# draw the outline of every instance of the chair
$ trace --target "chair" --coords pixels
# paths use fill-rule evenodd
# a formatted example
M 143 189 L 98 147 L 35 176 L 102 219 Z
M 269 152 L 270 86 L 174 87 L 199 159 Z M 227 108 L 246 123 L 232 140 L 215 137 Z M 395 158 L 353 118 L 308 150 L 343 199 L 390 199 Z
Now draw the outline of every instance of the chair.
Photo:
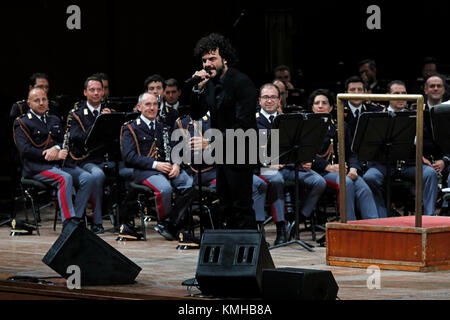
M 51 186 L 36 180 L 22 177 L 20 183 L 22 194 L 20 197 L 15 197 L 14 201 L 15 200 L 19 200 L 22 198 L 26 207 L 28 201 L 30 202 L 37 234 L 40 236 L 39 224 L 40 220 L 40 210 L 49 206 L 54 205 L 55 201 L 57 201 L 55 197 L 55 193 L 56 189 Z M 47 197 L 47 202 L 49 196 L 51 200 L 41 207 L 35 205 L 36 202 L 41 200 L 45 197 Z M 56 221 L 59 214 L 59 206 L 55 204 L 55 214 L 54 231 L 55 229 Z M 28 216 L 27 211 L 25 211 L 26 217 L 26 221 L 28 221 Z
M 401 215 L 396 209 L 403 207 L 403 215 L 409 215 L 410 212 L 414 212 L 415 208 L 415 202 L 414 204 L 415 194 L 415 183 L 399 177 L 394 175 L 391 182 L 390 191 L 390 207 L 388 211 L 388 217 L 393 217 Z M 384 191 L 385 195 L 385 200 L 387 196 L 387 193 L 386 187 Z
M 150 201 L 154 201 L 156 198 L 156 196 L 151 188 L 144 185 L 138 184 L 130 181 L 129 186 L 129 191 L 136 193 L 137 197 L 138 213 L 138 217 L 140 218 L 142 230 L 143 237 L 145 241 L 147 240 L 146 233 L 146 226 L 145 221 L 148 214 L 148 208 L 150 205 Z

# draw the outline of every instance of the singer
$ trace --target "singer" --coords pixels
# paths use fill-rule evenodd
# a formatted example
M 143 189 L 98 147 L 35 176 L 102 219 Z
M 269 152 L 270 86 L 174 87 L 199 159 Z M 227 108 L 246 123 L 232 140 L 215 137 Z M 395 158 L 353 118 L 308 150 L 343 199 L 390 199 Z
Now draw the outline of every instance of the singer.
M 256 121 L 257 89 L 248 76 L 234 68 L 238 62 L 235 50 L 227 39 L 219 34 L 213 33 L 199 40 L 194 50 L 195 58 L 202 62 L 202 70 L 196 71 L 191 80 L 198 85 L 193 87 L 191 98 L 191 118 L 198 121 L 210 111 L 211 123 L 211 128 L 220 130 L 224 137 L 224 145 L 226 145 L 225 134 L 228 129 L 236 130 L 241 129 L 245 131 L 257 128 Z M 229 164 L 217 165 L 217 190 L 221 203 L 221 210 L 227 229 L 257 229 L 254 211 L 252 207 L 252 185 L 253 167 L 248 163 L 240 165 L 236 164 Z M 246 159 L 248 159 L 249 146 L 246 140 Z

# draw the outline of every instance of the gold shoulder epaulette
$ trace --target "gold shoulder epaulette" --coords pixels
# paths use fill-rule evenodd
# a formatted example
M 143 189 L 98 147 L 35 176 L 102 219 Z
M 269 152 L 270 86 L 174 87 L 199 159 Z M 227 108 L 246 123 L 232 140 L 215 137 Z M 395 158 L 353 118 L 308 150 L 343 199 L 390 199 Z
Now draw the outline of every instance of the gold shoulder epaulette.
M 78 110 L 81 103 L 81 101 L 77 102 L 74 104 L 73 112 L 74 110 L 74 112 Z

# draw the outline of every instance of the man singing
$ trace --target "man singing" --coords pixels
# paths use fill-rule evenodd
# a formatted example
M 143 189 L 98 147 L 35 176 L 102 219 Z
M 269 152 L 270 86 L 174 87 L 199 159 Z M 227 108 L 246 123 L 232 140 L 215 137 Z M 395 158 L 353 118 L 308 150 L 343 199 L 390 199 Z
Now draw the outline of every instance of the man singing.
M 225 134 L 227 129 L 241 129 L 245 131 L 252 129 L 257 130 L 255 112 L 257 100 L 257 89 L 248 77 L 233 67 L 237 62 L 235 51 L 228 40 L 221 35 L 213 33 L 199 40 L 194 51 L 195 57 L 202 60 L 202 70 L 195 72 L 194 77 L 200 77 L 203 81 L 193 88 L 193 93 L 191 97 L 191 117 L 195 120 L 201 119 L 209 110 L 211 118 L 211 127 L 220 130 L 224 136 L 224 151 L 226 144 Z M 227 229 L 256 229 L 255 213 L 252 208 L 252 168 L 248 162 L 244 164 L 217 164 L 217 192 L 221 199 L 224 217 L 227 222 Z M 248 157 L 248 144 L 245 149 Z

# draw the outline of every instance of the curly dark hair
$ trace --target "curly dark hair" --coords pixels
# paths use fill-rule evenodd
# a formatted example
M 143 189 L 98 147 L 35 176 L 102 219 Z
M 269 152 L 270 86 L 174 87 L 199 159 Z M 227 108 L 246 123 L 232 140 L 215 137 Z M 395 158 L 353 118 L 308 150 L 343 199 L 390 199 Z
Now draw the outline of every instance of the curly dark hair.
M 227 60 L 228 66 L 233 67 L 238 65 L 238 59 L 236 51 L 231 44 L 229 40 L 224 37 L 224 36 L 217 33 L 212 33 L 200 39 L 197 43 L 194 50 L 194 54 L 195 58 L 200 60 L 204 55 L 219 49 L 219 54 L 223 59 Z

